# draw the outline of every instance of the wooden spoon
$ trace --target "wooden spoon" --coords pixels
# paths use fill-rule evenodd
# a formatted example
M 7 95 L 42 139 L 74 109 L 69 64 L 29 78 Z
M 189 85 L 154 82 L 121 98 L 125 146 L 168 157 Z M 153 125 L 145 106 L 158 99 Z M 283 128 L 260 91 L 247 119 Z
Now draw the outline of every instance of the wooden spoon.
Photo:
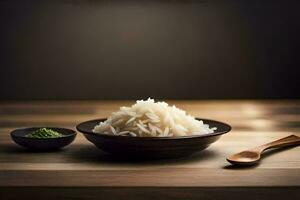
M 299 145 L 300 143 L 300 137 L 299 137 L 295 135 L 290 135 L 290 136 L 271 142 L 257 147 L 249 150 L 243 151 L 239 153 L 232 155 L 231 156 L 227 158 L 227 161 L 235 165 L 251 165 L 255 164 L 260 160 L 261 156 L 262 153 L 266 150 L 272 148 L 284 147 L 288 146 Z

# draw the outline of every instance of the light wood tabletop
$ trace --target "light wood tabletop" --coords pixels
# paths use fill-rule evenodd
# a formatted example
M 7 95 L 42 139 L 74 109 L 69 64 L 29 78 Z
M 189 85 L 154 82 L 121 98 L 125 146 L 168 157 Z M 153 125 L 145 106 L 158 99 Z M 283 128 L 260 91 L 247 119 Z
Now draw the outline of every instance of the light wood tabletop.
M 224 135 L 207 149 L 190 157 L 172 160 L 144 161 L 140 162 L 136 161 L 117 160 L 104 153 L 91 144 L 79 133 L 73 143 L 60 151 L 39 153 L 27 151 L 13 143 L 10 137 L 10 133 L 14 128 L 33 126 L 55 126 L 75 129 L 75 125 L 86 120 L 106 117 L 121 106 L 133 104 L 135 101 L 64 101 L 6 102 L 1 102 L 0 109 L 0 199 L 16 199 L 33 196 L 49 199 L 57 198 L 90 199 L 108 198 L 113 199 L 150 199 L 154 198 L 163 199 L 169 198 L 176 199 L 198 199 L 203 198 L 214 199 L 237 198 L 245 194 L 244 200 L 262 197 L 262 199 L 280 199 L 284 196 L 294 199 L 300 196 L 300 147 L 295 147 L 279 150 L 271 150 L 265 153 L 260 164 L 249 168 L 234 168 L 226 160 L 226 156 L 293 134 L 300 136 L 300 101 L 257 101 L 253 100 L 231 101 L 227 100 L 219 101 L 167 101 L 167 102 L 185 110 L 190 114 L 198 117 L 222 121 L 231 125 L 234 129 L 229 133 Z

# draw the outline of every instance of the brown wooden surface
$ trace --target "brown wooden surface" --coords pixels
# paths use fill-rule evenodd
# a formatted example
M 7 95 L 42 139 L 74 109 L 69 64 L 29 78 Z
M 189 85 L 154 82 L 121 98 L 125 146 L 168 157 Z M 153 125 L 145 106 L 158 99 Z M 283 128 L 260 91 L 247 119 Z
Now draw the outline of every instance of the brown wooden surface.
M 13 128 L 28 126 L 61 126 L 75 129 L 76 124 L 89 119 L 105 117 L 122 105 L 130 105 L 134 101 L 86 101 L 64 102 L 1 102 L 0 108 L 0 197 L 16 197 L 9 192 L 11 188 L 23 188 L 19 194 L 25 195 L 27 190 L 22 187 L 29 187 L 31 192 L 33 187 L 44 188 L 45 192 L 52 188 L 69 189 L 73 187 L 81 188 L 81 194 L 85 194 L 84 189 L 100 191 L 104 191 L 105 197 L 109 196 L 107 191 L 113 191 L 114 195 L 120 194 L 120 199 L 124 193 L 124 187 L 128 188 L 129 195 L 135 192 L 158 190 L 162 188 L 166 197 L 171 197 L 164 188 L 186 188 L 192 188 L 195 197 L 201 197 L 196 191 L 210 191 L 216 189 L 224 192 L 229 191 L 234 192 L 233 188 L 239 188 L 238 191 L 253 192 L 261 190 L 245 190 L 245 188 L 266 188 L 264 195 L 278 194 L 271 189 L 295 195 L 299 194 L 300 182 L 300 147 L 295 147 L 284 150 L 275 150 L 266 152 L 262 161 L 259 165 L 249 168 L 232 168 L 225 159 L 228 155 L 292 134 L 300 136 L 300 101 L 168 101 L 168 102 L 188 111 L 192 115 L 203 118 L 208 118 L 227 122 L 233 126 L 233 130 L 203 152 L 187 158 L 172 160 L 134 162 L 113 159 L 99 150 L 90 143 L 80 134 L 70 146 L 58 152 L 42 153 L 29 152 L 18 146 L 11 141 L 9 133 Z M 181 194 L 190 190 L 183 190 Z

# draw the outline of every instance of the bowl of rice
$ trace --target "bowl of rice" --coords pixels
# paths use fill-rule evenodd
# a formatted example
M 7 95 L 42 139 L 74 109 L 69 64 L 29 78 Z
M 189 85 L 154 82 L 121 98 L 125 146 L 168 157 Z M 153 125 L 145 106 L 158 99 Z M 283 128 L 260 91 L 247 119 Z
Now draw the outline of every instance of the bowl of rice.
M 156 102 L 152 99 L 138 101 L 133 105 L 129 107 L 120 107 L 119 111 L 113 112 L 107 119 L 97 119 L 88 121 L 78 124 L 76 128 L 79 132 L 83 133 L 85 137 L 103 151 L 122 158 L 127 157 L 142 158 L 146 159 L 151 158 L 173 158 L 187 156 L 200 151 L 206 148 L 212 143 L 219 139 L 223 135 L 231 130 L 231 126 L 225 123 L 212 120 L 196 118 L 188 114 L 175 106 L 170 106 L 165 102 Z

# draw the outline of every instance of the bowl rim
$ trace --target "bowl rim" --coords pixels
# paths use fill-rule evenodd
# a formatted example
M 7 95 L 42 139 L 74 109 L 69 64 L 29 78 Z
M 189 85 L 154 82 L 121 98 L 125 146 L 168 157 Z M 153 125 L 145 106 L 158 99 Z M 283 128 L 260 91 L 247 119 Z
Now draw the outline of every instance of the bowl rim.
M 11 137 L 16 138 L 24 138 L 30 140 L 44 140 L 42 141 L 49 140 L 58 140 L 62 138 L 73 137 L 71 136 L 76 136 L 77 132 L 75 130 L 67 128 L 62 127 L 58 127 L 40 126 L 36 126 L 32 127 L 23 127 L 15 129 L 10 132 Z M 28 129 L 40 129 L 40 128 L 55 129 L 61 129 L 68 132 L 67 134 L 60 133 L 64 136 L 53 138 L 36 138 L 26 137 L 26 135 L 16 135 L 17 132 L 22 131 L 28 131 Z
M 173 137 L 138 137 L 126 136 L 114 135 L 110 135 L 102 133 L 95 133 L 91 131 L 93 130 L 88 131 L 81 128 L 82 125 L 86 123 L 97 122 L 99 122 L 98 123 L 107 119 L 108 118 L 102 118 L 85 121 L 80 123 L 76 125 L 76 130 L 84 134 L 90 135 L 103 137 L 110 138 L 121 139 L 121 138 L 125 140 L 127 139 L 138 140 L 172 140 L 185 139 L 204 138 L 222 135 L 227 133 L 231 131 L 233 129 L 232 128 L 229 124 L 222 122 L 214 120 L 202 118 L 195 117 L 197 118 L 194 119 L 199 120 L 208 121 L 223 125 L 227 127 L 227 130 L 225 130 L 218 132 L 204 134 L 198 135 L 183 136 Z

